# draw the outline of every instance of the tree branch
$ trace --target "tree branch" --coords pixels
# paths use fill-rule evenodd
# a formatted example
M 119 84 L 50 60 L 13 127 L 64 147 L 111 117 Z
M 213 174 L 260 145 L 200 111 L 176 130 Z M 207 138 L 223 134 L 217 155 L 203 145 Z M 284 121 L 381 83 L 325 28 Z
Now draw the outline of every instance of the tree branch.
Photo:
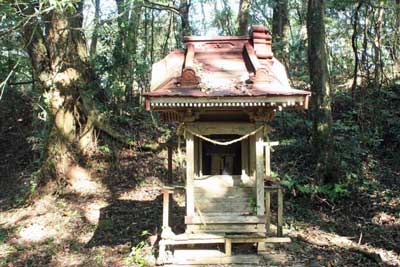
M 150 5 L 143 5 L 146 7 L 151 9 L 155 9 L 161 11 L 165 10 L 170 11 L 176 14 L 180 15 L 179 9 L 173 6 L 163 4 L 159 3 L 152 2 L 147 0 L 143 1 L 148 4 Z

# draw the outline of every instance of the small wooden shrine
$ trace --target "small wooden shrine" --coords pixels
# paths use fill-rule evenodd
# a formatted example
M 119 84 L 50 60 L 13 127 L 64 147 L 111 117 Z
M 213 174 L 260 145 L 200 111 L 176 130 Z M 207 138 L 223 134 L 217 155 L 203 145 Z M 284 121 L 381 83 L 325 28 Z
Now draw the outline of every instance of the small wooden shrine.
M 186 177 L 184 187 L 186 198 L 185 234 L 175 235 L 169 225 L 169 195 L 179 188 L 171 186 L 165 188 L 164 193 L 163 224 L 162 239 L 160 243 L 160 262 L 169 262 L 166 247 L 188 244 L 208 244 L 221 243 L 225 244 L 225 257 L 210 257 L 211 263 L 235 263 L 235 256 L 231 252 L 232 243 L 258 243 L 258 251 L 264 251 L 266 242 L 284 242 L 289 240 L 282 236 L 282 218 L 283 206 L 282 189 L 278 181 L 270 177 L 270 147 L 276 143 L 268 141 L 268 124 L 273 118 L 275 113 L 286 108 L 307 109 L 310 92 L 292 89 L 289 84 L 285 68 L 273 55 L 271 48 L 272 38 L 266 26 L 256 25 L 251 28 L 250 36 L 237 36 L 203 37 L 192 36 L 184 38 L 185 50 L 176 50 L 152 66 L 151 91 L 145 94 L 147 110 L 158 111 L 163 121 L 178 123 L 178 134 L 184 137 L 186 145 L 185 161 L 186 165 Z M 271 219 L 271 192 L 278 193 L 277 222 L 276 232 L 270 231 Z M 186 263 L 196 262 L 196 259 L 187 259 Z

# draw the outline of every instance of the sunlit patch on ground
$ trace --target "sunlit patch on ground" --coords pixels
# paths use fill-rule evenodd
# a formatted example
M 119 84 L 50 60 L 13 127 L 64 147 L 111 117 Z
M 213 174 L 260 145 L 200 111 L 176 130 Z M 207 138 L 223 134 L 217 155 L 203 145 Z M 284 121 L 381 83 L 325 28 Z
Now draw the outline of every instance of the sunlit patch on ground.
M 102 200 L 95 200 L 97 201 L 87 204 L 84 208 L 85 218 L 91 223 L 97 225 L 99 221 L 100 213 L 100 209 L 105 207 L 109 204 L 108 203 Z
M 67 173 L 68 181 L 69 181 L 71 190 L 77 193 L 85 195 L 90 194 L 98 194 L 104 192 L 106 192 L 106 188 L 100 183 L 94 180 L 94 179 L 87 170 L 79 166 L 71 166 L 68 171 Z
M 46 227 L 42 225 L 38 224 L 33 224 L 24 228 L 20 231 L 19 235 L 22 241 L 27 242 L 38 242 L 43 241 L 47 238 L 55 235 L 54 231 L 48 231 L 54 229 L 46 229 Z
M 56 257 L 54 257 L 52 264 L 56 266 L 64 266 L 66 267 L 79 266 L 84 263 L 86 256 L 79 253 L 76 253 L 68 251 L 60 251 L 62 252 L 58 253 Z

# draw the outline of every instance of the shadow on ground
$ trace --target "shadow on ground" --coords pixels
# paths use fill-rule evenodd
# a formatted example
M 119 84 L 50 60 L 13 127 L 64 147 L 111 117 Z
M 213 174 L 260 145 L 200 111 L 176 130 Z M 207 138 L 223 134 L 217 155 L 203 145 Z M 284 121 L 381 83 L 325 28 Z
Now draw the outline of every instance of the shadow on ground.
M 136 246 L 140 241 L 144 240 L 148 236 L 156 233 L 160 234 L 162 222 L 162 195 L 159 195 L 156 199 L 149 201 L 115 200 L 108 206 L 100 210 L 99 222 L 91 240 L 87 243 L 87 247 L 116 245 L 131 242 L 132 246 Z M 173 219 L 176 223 L 173 224 L 174 232 L 184 232 L 183 220 L 184 212 L 184 207 L 179 207 L 176 202 L 173 202 L 171 207 L 173 211 Z

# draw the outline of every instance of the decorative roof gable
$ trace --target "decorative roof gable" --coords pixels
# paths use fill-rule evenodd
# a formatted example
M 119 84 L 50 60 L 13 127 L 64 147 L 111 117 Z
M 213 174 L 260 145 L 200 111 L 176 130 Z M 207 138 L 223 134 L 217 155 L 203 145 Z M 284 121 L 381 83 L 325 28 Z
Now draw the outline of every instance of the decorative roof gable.
M 267 28 L 261 25 L 253 25 L 249 37 L 232 36 L 206 37 L 192 36 L 184 38 L 185 50 L 174 50 L 166 57 L 152 66 L 151 92 L 145 93 L 147 100 L 159 98 L 155 102 L 163 102 L 162 99 L 173 98 L 179 102 L 179 98 L 220 99 L 231 97 L 237 97 L 246 98 L 250 97 L 297 96 L 304 98 L 301 102 L 306 103 L 311 92 L 293 89 L 290 87 L 285 68 L 273 55 L 271 47 L 272 38 Z

